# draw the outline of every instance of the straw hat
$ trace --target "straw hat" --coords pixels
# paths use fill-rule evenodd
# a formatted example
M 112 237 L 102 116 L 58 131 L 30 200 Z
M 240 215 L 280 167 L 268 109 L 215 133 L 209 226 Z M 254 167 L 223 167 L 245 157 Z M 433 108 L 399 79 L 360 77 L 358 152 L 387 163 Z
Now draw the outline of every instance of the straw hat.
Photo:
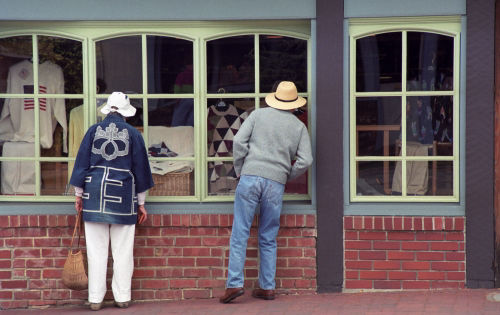
M 294 83 L 289 81 L 283 81 L 279 83 L 279 84 L 275 93 L 271 93 L 266 96 L 265 100 L 268 105 L 274 108 L 282 110 L 288 110 L 298 108 L 305 105 L 307 101 L 302 96 L 298 96 L 297 89 Z
M 132 105 L 131 106 L 129 96 L 121 92 L 113 92 L 108 98 L 107 103 L 101 109 L 102 114 L 107 114 L 111 112 L 116 112 L 120 113 L 123 117 L 130 117 L 134 116 L 136 112 L 136 107 L 135 109 Z

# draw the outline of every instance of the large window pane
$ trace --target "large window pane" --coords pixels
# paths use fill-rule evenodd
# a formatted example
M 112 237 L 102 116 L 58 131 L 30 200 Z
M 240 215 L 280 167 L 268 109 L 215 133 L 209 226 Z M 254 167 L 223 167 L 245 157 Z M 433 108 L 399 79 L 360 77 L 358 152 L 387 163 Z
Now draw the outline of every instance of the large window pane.
M 402 73 L 402 32 L 396 32 L 392 33 L 387 33 L 369 36 L 356 40 L 356 91 L 361 92 L 394 91 L 401 91 Z
M 40 167 L 41 169 L 41 195 L 63 195 L 67 193 L 69 179 L 68 174 L 68 163 L 58 162 L 42 162 Z
M 412 91 L 419 90 L 429 91 L 430 90 L 453 90 L 453 64 L 454 60 L 453 55 L 453 37 L 429 33 L 413 32 L 408 32 L 407 42 L 408 40 L 408 55 L 407 72 L 408 74 L 407 89 Z
M 147 36 L 148 68 L 148 93 L 193 93 L 193 43 L 189 41 L 180 39 L 158 36 Z
M 387 195 L 391 194 L 391 188 L 394 184 L 393 179 L 389 174 L 393 174 L 400 177 L 401 172 L 400 168 L 395 170 L 395 163 L 387 161 L 385 162 L 356 162 L 356 191 L 358 196 L 366 196 Z
M 78 41 L 56 37 L 38 36 L 39 62 L 39 92 L 42 94 L 46 93 L 55 94 L 61 94 L 65 93 L 72 94 L 79 94 L 83 93 L 83 75 L 82 52 L 82 43 Z
M 3 195 L 35 195 L 35 162 L 29 161 L 12 160 L 10 161 L 4 161 L 0 162 L 1 166 L 0 171 L 0 190 Z M 2 157 L 34 157 L 34 144 L 25 142 L 5 142 L 2 146 Z
M 96 44 L 96 77 L 102 79 L 105 83 L 107 89 L 100 93 L 110 93 L 114 91 L 120 91 L 131 94 L 134 93 L 142 93 L 142 48 L 140 36 L 127 36 L 99 41 Z
M 191 98 L 184 98 L 180 99 L 148 99 L 149 123 L 150 126 L 166 126 L 170 127 L 183 126 L 194 126 L 194 100 Z
M 237 186 L 238 180 L 234 169 L 233 162 L 219 161 L 213 162 L 208 162 L 208 195 L 212 196 L 217 195 L 233 195 Z
M 271 35 L 262 35 L 259 37 L 260 53 L 260 92 L 272 92 L 274 87 L 281 81 L 290 81 L 294 82 L 299 92 L 307 92 L 307 41 L 283 36 Z
M 254 92 L 254 81 L 254 35 L 248 36 L 238 36 L 214 40 L 207 43 L 207 87 L 209 93 L 215 93 L 222 87 L 227 93 Z

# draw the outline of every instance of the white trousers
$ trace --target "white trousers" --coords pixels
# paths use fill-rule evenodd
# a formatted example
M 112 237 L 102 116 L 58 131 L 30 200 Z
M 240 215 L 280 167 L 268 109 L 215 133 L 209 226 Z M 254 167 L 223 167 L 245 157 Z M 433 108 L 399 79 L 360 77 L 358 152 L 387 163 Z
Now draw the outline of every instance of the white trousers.
M 91 222 L 85 222 L 85 232 L 87 253 L 89 286 L 88 291 L 88 299 L 90 303 L 98 303 L 102 302 L 106 293 L 106 276 L 108 257 L 109 242 L 111 237 L 111 247 L 113 259 L 113 268 L 112 289 L 115 302 L 126 302 L 131 300 L 131 283 L 134 265 L 133 256 L 135 225 L 112 224 Z

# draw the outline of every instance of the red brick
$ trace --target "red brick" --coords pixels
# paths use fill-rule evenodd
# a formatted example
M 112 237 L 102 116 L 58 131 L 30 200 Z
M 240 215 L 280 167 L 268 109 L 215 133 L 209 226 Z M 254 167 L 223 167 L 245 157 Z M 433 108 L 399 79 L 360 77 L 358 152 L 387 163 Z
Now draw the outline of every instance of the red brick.
M 394 217 L 394 230 L 402 230 L 403 228 L 403 218 L 401 217 Z
M 311 228 L 316 228 L 316 215 L 306 215 L 305 217 L 306 225 L 304 226 Z
M 426 261 L 418 262 L 412 262 L 408 261 L 402 263 L 402 269 L 405 270 L 430 270 L 430 262 L 424 262 Z
M 276 272 L 276 276 L 282 278 L 299 278 L 303 277 L 304 273 L 302 268 L 278 268 Z
M 66 248 L 49 248 L 47 249 L 42 249 L 42 257 L 66 257 L 68 254 L 68 249 Z
M 345 280 L 345 288 L 348 289 L 371 289 L 372 287 L 372 281 L 370 280 Z
M 416 259 L 420 261 L 440 261 L 444 260 L 444 253 L 440 252 L 416 252 Z
M 371 249 L 372 243 L 373 242 L 367 241 L 344 241 L 345 249 Z
M 30 279 L 41 279 L 41 270 L 39 269 L 27 269 L 26 272 L 26 277 L 28 277 Z
M 411 241 L 415 239 L 415 233 L 413 232 L 388 232 L 387 235 L 387 240 L 396 240 L 407 241 Z
M 344 217 L 344 229 L 347 230 L 352 230 L 353 228 L 353 217 L 349 216 L 345 216 L 347 217 Z
M 447 232 L 445 236 L 447 241 L 464 241 L 464 233 L 462 232 Z
M 372 269 L 372 262 L 370 261 L 346 261 L 345 264 L 345 268 L 348 269 L 368 269 L 368 270 Z
M 0 216 L 0 228 L 5 228 L 9 227 L 9 216 Z
M 464 282 L 444 281 L 435 281 L 431 282 L 431 288 L 434 289 L 459 289 L 464 287 Z
M 359 271 L 357 270 L 347 270 L 346 272 L 345 270 L 345 275 L 346 279 L 359 279 Z
M 461 252 L 446 252 L 445 254 L 447 262 L 448 261 L 465 261 L 465 253 Z
M 54 260 L 52 259 L 27 259 L 26 262 L 26 267 L 31 268 L 40 268 L 53 267 L 54 265 Z
M 45 268 L 42 273 L 43 278 L 48 279 L 60 279 L 62 275 L 62 269 L 49 269 Z
M 432 262 L 431 265 L 431 270 L 442 271 L 459 271 L 459 263 L 457 262 Z
M 374 289 L 401 289 L 401 281 L 374 281 Z
M 5 309 L 12 309 L 21 308 L 25 308 L 28 306 L 28 302 L 26 301 L 1 301 L 0 304 L 0 310 Z
M 223 261 L 222 258 L 197 258 L 196 261 L 196 266 L 221 266 L 223 265 Z
M 377 279 L 378 280 L 387 279 L 387 272 L 385 271 L 373 271 L 361 270 L 359 275 L 360 279 L 369 279 L 373 280 Z
M 202 240 L 202 245 L 205 246 L 229 246 L 229 241 L 230 241 L 229 237 L 204 237 Z
M 10 259 L 11 257 L 11 250 L 0 250 L 0 259 Z
M 316 259 L 312 258 L 289 258 L 288 261 L 288 266 L 291 267 L 315 267 L 316 265 Z
M 156 269 L 155 272 L 155 278 L 178 278 L 182 277 L 183 273 L 183 269 L 179 267 L 180 268 L 171 267 L 173 268 L 164 268 Z
M 168 260 L 168 265 L 166 266 L 195 266 L 195 259 L 193 258 L 183 258 L 169 257 Z
M 431 242 L 431 250 L 436 251 L 454 251 L 459 250 L 459 243 L 457 242 Z
M 444 272 L 427 272 L 422 271 L 418 272 L 418 280 L 445 280 L 446 276 L 446 273 Z
M 384 223 L 384 230 L 393 230 L 393 217 L 384 217 L 383 221 Z
M 172 227 L 168 227 L 170 228 L 161 228 L 161 236 L 186 236 L 189 234 L 189 230 L 184 228 Z
M 6 247 L 17 247 L 15 248 L 24 247 L 33 247 L 33 239 L 31 238 L 16 238 L 12 239 L 6 239 L 5 242 Z
M 373 229 L 373 217 L 369 216 L 365 216 L 364 219 L 364 229 L 369 230 Z
M 27 280 L 2 280 L 0 283 L 1 288 L 4 289 L 26 289 L 27 287 Z
M 374 230 L 381 230 L 385 229 L 383 227 L 383 217 L 374 217 Z
M 465 272 L 447 272 L 447 280 L 464 281 L 465 281 Z
M 183 256 L 210 256 L 210 248 L 204 247 L 202 248 L 183 248 L 182 253 L 183 251 Z
M 442 217 L 435 217 L 433 218 L 434 224 L 434 230 L 444 230 L 445 228 L 444 222 Z
M 288 241 L 288 246 L 291 247 L 315 247 L 316 245 L 316 239 L 312 238 L 289 238 Z
M 431 217 L 424 217 L 424 229 L 429 231 L 433 230 L 433 218 Z
M 37 247 L 57 247 L 61 246 L 61 240 L 58 238 L 38 238 L 34 239 L 34 246 Z
M 402 285 L 403 289 L 430 289 L 430 281 L 402 281 Z
M 141 283 L 141 288 L 144 289 L 156 289 L 169 288 L 169 280 L 165 280 L 161 279 L 162 280 L 142 280 Z
M 139 268 L 135 268 L 133 273 L 133 277 L 136 278 L 154 278 L 155 274 L 155 270 L 153 269 L 147 269 Z
M 374 261 L 373 264 L 373 269 L 376 270 L 396 270 L 400 269 L 400 262 L 398 261 Z
M 165 267 L 166 265 L 166 258 L 140 258 L 139 261 L 139 263 L 137 267 L 145 267 L 156 266 Z
M 304 257 L 316 257 L 316 248 L 304 248 Z
M 409 217 L 404 217 L 403 229 L 406 230 L 413 230 L 413 218 Z
M 416 272 L 400 271 L 389 271 L 388 275 L 388 279 L 393 280 L 416 280 L 417 274 Z
M 12 299 L 13 293 L 12 291 L 0 291 L 0 299 L 4 299 L 8 300 Z
M 12 264 L 10 260 L 0 260 L 0 268 L 2 268 L 6 269 L 11 268 Z
M 218 280 L 212 279 L 199 279 L 197 284 L 199 288 L 215 288 L 219 287 L 221 288 L 225 287 L 225 280 L 223 279 Z
M 414 254 L 413 252 L 395 251 L 388 251 L 388 259 L 391 260 L 413 260 L 414 258 Z
M 217 234 L 217 229 L 213 228 L 208 228 L 202 227 L 204 228 L 191 228 L 189 231 L 189 235 L 192 236 L 216 236 Z
M 359 234 L 359 239 L 362 240 L 386 240 L 386 232 L 372 231 L 360 231 Z
M 344 239 L 347 240 L 358 240 L 358 231 L 344 231 Z
M 428 242 L 424 242 L 412 241 L 410 242 L 401 242 L 401 249 L 404 250 L 428 250 L 429 248 L 429 244 Z
M 414 216 L 413 221 L 414 230 L 418 231 L 422 231 L 423 229 L 423 218 L 421 217 L 415 217 Z
M 451 231 L 452 229 L 453 231 L 453 223 L 454 221 L 452 217 L 448 217 L 446 218 L 445 219 L 445 230 Z
M 196 287 L 196 280 L 192 279 L 181 279 L 177 280 L 170 280 L 170 287 L 173 288 L 192 288 Z
M 19 300 L 35 300 L 33 299 L 39 300 L 41 297 L 41 292 L 37 290 L 35 291 L 24 291 L 14 292 L 14 299 Z
M 354 229 L 358 230 L 362 230 L 363 228 L 363 217 L 361 216 L 355 216 L 354 219 Z
M 302 249 L 300 248 L 278 248 L 277 253 L 278 256 L 283 257 L 302 257 Z
M 346 250 L 344 253 L 344 259 L 347 260 L 357 260 L 358 258 L 358 251 L 352 251 Z
M 364 260 L 386 260 L 386 252 L 384 251 L 360 251 L 359 254 L 359 259 Z
M 201 289 L 196 289 L 198 290 L 183 290 L 183 298 L 186 299 L 205 299 L 210 298 L 211 290 L 205 289 L 199 290 Z
M 0 271 L 0 279 L 11 279 L 11 273 L 12 275 L 11 271 Z
M 417 241 L 443 241 L 445 233 L 441 232 L 424 232 L 422 233 L 417 233 L 416 238 Z
M 174 238 L 165 237 L 161 237 L 159 238 L 150 238 L 146 239 L 146 245 L 149 246 L 173 246 L 174 244 Z
M 397 241 L 396 242 L 378 241 L 374 241 L 373 244 L 373 249 L 378 250 L 384 250 L 382 249 L 391 250 L 399 250 L 400 248 L 401 242 Z
M 175 245 L 180 247 L 185 246 L 200 246 L 201 244 L 201 238 L 199 237 L 191 237 L 187 238 L 183 237 L 177 237 L 175 240 Z
M 454 220 L 454 230 L 457 231 L 462 231 L 464 230 L 465 222 L 465 218 L 463 217 L 455 217 Z

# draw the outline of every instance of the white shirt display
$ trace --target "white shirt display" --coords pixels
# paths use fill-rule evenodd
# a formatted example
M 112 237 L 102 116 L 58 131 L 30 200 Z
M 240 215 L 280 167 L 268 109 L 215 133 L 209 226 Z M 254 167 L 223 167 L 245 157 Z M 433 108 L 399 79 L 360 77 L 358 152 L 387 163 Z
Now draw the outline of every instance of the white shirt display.
M 7 141 L 15 141 L 34 142 L 35 138 L 34 121 L 34 100 L 31 98 L 10 98 L 5 100 L 0 117 L 0 139 Z M 65 99 L 45 98 L 39 98 L 40 114 L 39 113 L 40 128 L 40 143 L 42 148 L 51 148 L 53 144 L 53 133 L 58 122 L 62 126 L 63 132 L 63 151 L 67 153 L 67 125 L 65 103 Z M 9 70 L 7 82 L 7 93 L 18 94 L 33 93 L 33 65 L 29 60 L 24 60 L 12 66 Z M 47 61 L 39 65 L 39 94 L 64 94 L 64 81 L 62 69 L 51 61 Z

